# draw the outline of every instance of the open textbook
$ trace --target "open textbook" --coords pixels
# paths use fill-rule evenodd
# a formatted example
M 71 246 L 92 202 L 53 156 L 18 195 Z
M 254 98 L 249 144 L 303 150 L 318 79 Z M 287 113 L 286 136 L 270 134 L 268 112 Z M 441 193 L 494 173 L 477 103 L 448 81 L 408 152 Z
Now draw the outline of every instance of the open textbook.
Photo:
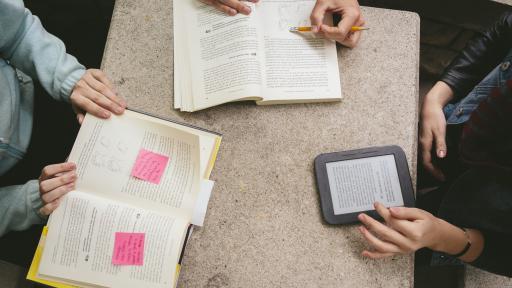
M 113 115 L 109 120 L 103 120 L 87 114 L 81 127 L 68 161 L 76 163 L 78 179 L 75 190 L 67 194 L 51 216 L 43 234 L 27 278 L 39 282 L 56 287 L 175 287 L 179 270 L 179 260 L 192 224 L 201 225 L 206 209 L 204 194 L 208 197 L 213 184 L 208 179 L 214 163 L 221 139 L 220 135 L 209 131 L 127 110 L 122 116 Z M 136 235 L 144 235 L 142 252 L 138 254 L 142 265 L 115 265 L 114 259 L 118 243 L 118 232 Z M 151 161 L 141 162 L 140 151 L 151 151 L 169 160 L 166 162 Z M 154 177 L 146 181 L 133 175 L 137 169 L 149 173 L 160 173 L 161 177 L 157 182 Z M 166 163 L 161 169 L 155 164 Z M 135 252 L 127 250 L 125 256 Z
M 293 33 L 288 30 L 293 26 L 310 26 L 310 14 L 316 0 L 264 0 L 257 4 L 243 2 L 252 8 L 252 13 L 248 16 L 240 14 L 230 17 L 212 7 L 195 0 L 173 0 L 174 22 L 174 108 L 190 112 L 234 101 L 254 100 L 258 104 L 275 104 L 338 101 L 342 98 L 336 47 L 335 42 L 320 37 L 316 37 L 311 33 Z M 325 18 L 325 24 L 332 25 L 332 14 Z

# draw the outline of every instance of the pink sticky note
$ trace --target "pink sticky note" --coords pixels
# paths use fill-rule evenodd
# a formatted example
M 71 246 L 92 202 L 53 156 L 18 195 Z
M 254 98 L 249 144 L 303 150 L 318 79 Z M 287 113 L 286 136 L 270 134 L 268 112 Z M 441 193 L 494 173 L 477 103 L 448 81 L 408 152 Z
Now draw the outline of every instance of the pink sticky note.
M 159 154 L 143 149 L 141 149 L 136 159 L 135 164 L 132 170 L 131 175 L 140 179 L 148 181 L 155 184 L 159 184 L 166 167 L 169 160 L 169 157 Z
M 145 233 L 130 233 L 116 232 L 115 235 L 114 249 L 112 259 L 112 264 L 117 265 L 143 265 L 144 251 L 144 247 Z

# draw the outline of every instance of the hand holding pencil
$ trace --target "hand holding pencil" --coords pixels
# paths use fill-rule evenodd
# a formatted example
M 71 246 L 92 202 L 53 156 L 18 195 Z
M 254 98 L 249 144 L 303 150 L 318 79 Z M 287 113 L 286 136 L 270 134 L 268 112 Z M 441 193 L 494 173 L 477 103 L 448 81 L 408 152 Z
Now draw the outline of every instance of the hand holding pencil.
M 293 27 L 290 27 L 289 30 L 291 32 L 311 32 L 313 31 L 313 27 L 309 26 L 297 26 Z M 367 27 L 356 26 L 352 26 L 351 28 L 351 32 L 352 32 L 368 30 L 370 29 Z
M 360 31 L 365 29 L 353 29 L 352 27 L 362 27 L 365 23 L 362 17 L 359 5 L 357 0 L 317 0 L 310 17 L 312 25 L 311 32 L 323 34 L 326 38 L 338 41 L 341 44 L 351 48 L 356 46 L 361 35 Z M 264 0 L 198 0 L 212 6 L 228 15 L 234 16 L 240 13 L 247 15 L 251 13 L 251 8 L 244 3 L 249 2 L 256 3 Z M 342 19 L 338 25 L 334 27 L 322 24 L 326 13 L 341 13 Z
M 361 15 L 360 9 L 357 0 L 317 0 L 315 7 L 314 7 L 310 17 L 312 25 L 311 30 L 314 33 L 322 33 L 326 38 L 338 41 L 341 44 L 351 48 L 355 47 L 360 39 L 362 29 L 353 29 L 353 27 L 360 27 L 364 26 L 365 22 Z M 342 19 L 337 26 L 333 27 L 323 24 L 324 17 L 328 12 L 341 14 Z

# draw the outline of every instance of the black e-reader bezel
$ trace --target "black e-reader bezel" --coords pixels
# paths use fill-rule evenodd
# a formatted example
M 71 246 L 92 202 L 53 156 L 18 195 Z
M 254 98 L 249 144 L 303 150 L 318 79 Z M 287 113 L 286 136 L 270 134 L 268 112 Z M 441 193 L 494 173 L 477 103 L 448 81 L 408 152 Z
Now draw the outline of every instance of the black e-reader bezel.
M 320 198 L 321 209 L 326 222 L 330 224 L 349 224 L 359 222 L 357 217 L 360 213 L 364 213 L 376 219 L 380 219 L 379 215 L 374 210 L 335 215 L 333 205 L 326 165 L 327 163 L 382 156 L 393 155 L 395 160 L 403 201 L 405 207 L 414 207 L 415 198 L 407 161 L 404 151 L 398 146 L 382 146 L 341 152 L 337 152 L 321 154 L 316 157 L 314 162 L 317 185 Z

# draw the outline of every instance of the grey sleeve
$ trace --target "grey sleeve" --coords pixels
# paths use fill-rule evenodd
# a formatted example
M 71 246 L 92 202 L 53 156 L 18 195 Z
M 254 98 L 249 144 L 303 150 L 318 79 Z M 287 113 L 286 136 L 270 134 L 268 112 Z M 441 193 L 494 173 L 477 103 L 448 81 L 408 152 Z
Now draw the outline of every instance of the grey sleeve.
M 17 231 L 24 230 L 35 224 L 40 224 L 44 222 L 46 218 L 39 213 L 39 211 L 43 204 L 39 194 L 39 185 L 37 180 L 32 180 L 22 185 L 0 187 L 0 237 L 13 230 Z

